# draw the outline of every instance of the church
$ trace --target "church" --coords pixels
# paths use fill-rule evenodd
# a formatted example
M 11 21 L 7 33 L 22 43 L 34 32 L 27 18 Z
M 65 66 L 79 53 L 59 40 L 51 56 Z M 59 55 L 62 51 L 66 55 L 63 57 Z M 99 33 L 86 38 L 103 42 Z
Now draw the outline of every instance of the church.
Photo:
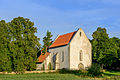
M 87 69 L 91 66 L 92 62 L 92 46 L 89 40 L 83 30 L 81 28 L 76 31 L 69 33 L 61 35 L 58 35 L 55 40 L 54 40 L 49 48 L 48 52 L 44 55 L 40 55 L 38 58 L 37 69 L 42 69 L 43 65 L 45 66 L 45 70 L 48 70 L 49 63 L 51 63 L 51 67 L 52 66 L 54 70 L 63 69 L 63 68 L 72 70 Z

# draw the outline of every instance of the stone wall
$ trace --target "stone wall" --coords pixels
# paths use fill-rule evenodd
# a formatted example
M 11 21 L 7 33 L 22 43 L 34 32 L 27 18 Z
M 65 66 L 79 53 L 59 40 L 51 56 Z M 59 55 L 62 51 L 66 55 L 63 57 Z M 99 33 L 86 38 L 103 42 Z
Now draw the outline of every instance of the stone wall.
M 56 54 L 56 62 L 55 65 L 56 63 L 55 68 L 56 69 L 68 68 L 69 70 L 69 59 L 68 48 L 68 44 L 67 46 L 63 46 L 50 49 L 49 50 L 51 54 L 51 58 L 52 57 Z M 64 52 L 64 61 L 62 61 L 62 52 Z M 52 65 L 54 65 L 53 61 L 51 59 Z
M 91 44 L 88 39 L 83 30 L 81 29 L 80 28 L 74 36 L 70 43 L 70 69 L 79 69 L 79 64 L 82 64 L 84 68 L 84 69 L 90 66 L 92 62 L 92 57 L 91 48 Z M 83 60 L 81 62 L 80 59 L 80 53 L 81 51 Z

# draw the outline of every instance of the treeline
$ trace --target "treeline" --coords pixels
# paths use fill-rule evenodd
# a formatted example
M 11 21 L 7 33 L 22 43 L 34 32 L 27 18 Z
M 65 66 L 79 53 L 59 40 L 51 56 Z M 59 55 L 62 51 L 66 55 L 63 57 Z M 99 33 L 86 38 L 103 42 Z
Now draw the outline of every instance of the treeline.
M 40 48 L 40 44 L 39 41 L 40 39 L 36 36 L 35 35 L 36 31 L 37 33 L 37 29 L 38 28 L 34 27 L 34 23 L 29 20 L 29 19 L 21 17 L 16 17 L 18 18 L 15 18 L 11 21 L 7 23 L 3 20 L 0 21 L 0 72 L 9 72 L 13 71 L 17 73 L 21 73 L 27 70 L 32 71 L 30 70 L 35 70 L 36 68 L 37 54 Z
M 27 70 L 28 71 L 34 70 L 36 69 L 37 55 L 40 51 L 40 46 L 41 46 L 39 42 L 40 40 L 36 35 L 35 37 L 35 33 L 37 33 L 37 29 L 38 28 L 34 27 L 34 23 L 29 20 L 29 19 L 21 17 L 16 17 L 18 18 L 15 18 L 11 21 L 7 23 L 3 20 L 0 21 L 0 72 L 9 72 L 13 71 L 17 73 L 22 73 Z M 101 65 L 104 68 L 111 69 L 115 69 L 120 68 L 120 39 L 115 37 L 111 38 L 109 36 L 107 33 L 106 29 L 104 28 L 99 27 L 92 35 L 93 39 L 91 40 L 92 46 L 92 55 L 93 63 L 97 63 Z M 47 49 L 47 47 L 51 45 L 50 41 L 52 40 L 51 37 L 52 37 L 51 32 L 47 31 L 47 33 L 43 40 L 44 45 L 41 47 L 44 49 L 43 52 L 46 53 Z
M 99 27 L 92 35 L 93 39 L 91 40 L 92 46 L 92 53 L 93 63 L 97 63 L 101 65 L 102 68 L 108 69 L 112 70 L 111 69 L 115 70 L 120 69 L 120 39 L 116 37 L 110 38 L 108 34 L 107 33 L 106 29 L 104 28 Z

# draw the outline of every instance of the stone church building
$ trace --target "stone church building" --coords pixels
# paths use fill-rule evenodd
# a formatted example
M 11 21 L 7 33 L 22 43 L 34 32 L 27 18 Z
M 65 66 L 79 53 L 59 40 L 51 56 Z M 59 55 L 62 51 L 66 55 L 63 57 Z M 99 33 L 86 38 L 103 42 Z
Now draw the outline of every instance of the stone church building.
M 64 68 L 72 70 L 85 69 L 86 69 L 91 66 L 92 62 L 92 47 L 90 42 L 83 30 L 81 28 L 77 30 L 77 31 L 61 35 L 58 35 L 49 48 L 49 52 L 46 53 L 46 55 L 40 55 L 38 58 L 37 69 L 41 69 L 43 67 L 43 63 L 45 65 L 45 69 L 49 69 L 48 68 L 49 63 L 51 63 L 54 70 L 60 69 Z

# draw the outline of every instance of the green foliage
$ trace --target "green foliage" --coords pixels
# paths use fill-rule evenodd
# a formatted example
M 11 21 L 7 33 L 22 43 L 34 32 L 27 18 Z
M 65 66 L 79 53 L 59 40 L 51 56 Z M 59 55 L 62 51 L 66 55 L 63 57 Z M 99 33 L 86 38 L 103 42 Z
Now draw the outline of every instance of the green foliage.
M 50 38 L 54 35 L 51 34 L 51 32 L 47 31 L 46 35 L 43 39 L 43 43 L 44 43 L 43 47 L 43 51 L 41 52 L 46 53 L 47 51 L 47 49 L 51 44 L 52 39 Z
M 91 67 L 88 69 L 88 73 L 92 75 L 93 76 L 99 76 L 103 73 L 100 72 L 101 68 L 100 70 L 100 65 L 96 63 L 93 63 Z
M 62 74 L 72 74 L 83 77 L 88 77 L 89 75 L 87 71 L 83 70 L 71 70 L 63 68 L 63 69 L 58 70 L 59 73 Z
M 80 74 L 82 72 L 79 70 L 71 70 L 64 68 L 57 71 L 60 73 L 65 74 Z
M 40 46 L 39 41 L 40 39 L 35 36 L 35 34 L 37 31 L 38 30 L 34 27 L 34 23 L 29 20 L 29 19 L 21 17 L 17 17 L 19 18 L 15 18 L 9 23 L 11 27 L 12 36 L 12 40 L 14 40 L 10 43 L 12 43 L 11 49 L 13 60 L 14 71 L 19 72 L 19 71 L 30 70 L 30 71 L 36 69 L 37 53 L 39 49 Z
M 51 45 L 51 39 L 52 41 L 51 37 L 54 35 L 51 35 L 51 32 L 47 31 L 46 35 L 43 39 L 43 44 L 44 42 L 42 53 L 44 54 L 41 54 L 47 56 L 46 53 L 47 52 L 50 45 Z M 46 64 L 44 65 L 47 66 Z M 46 63 L 46 59 L 45 62 Z
M 46 35 L 43 39 L 44 45 L 49 46 L 51 45 L 50 41 L 53 39 L 50 38 L 54 35 L 51 35 L 51 32 L 47 31 Z
M 1 21 L 0 22 L 0 72 L 3 71 L 9 71 L 7 72 L 11 71 L 11 56 L 10 58 L 11 55 L 9 50 L 9 46 L 11 38 L 11 36 L 9 34 L 9 27 L 7 23 L 3 20 Z
M 45 65 L 43 63 L 42 70 L 45 70 Z
M 112 40 L 113 39 L 110 39 L 105 28 L 100 28 L 100 27 L 93 33 L 92 37 L 93 35 L 93 38 L 91 42 L 92 44 L 93 59 L 93 61 L 105 66 L 109 66 L 113 64 L 112 63 L 114 62 L 114 59 L 118 57 L 117 51 L 118 47 L 117 46 Z
M 113 50 L 114 48 L 117 54 L 115 55 L 117 56 L 112 59 L 110 60 L 112 60 L 112 64 L 109 66 L 106 67 L 109 69 L 115 68 L 114 69 L 114 70 L 118 70 L 117 69 L 118 66 L 120 69 L 120 63 L 119 65 L 120 61 L 120 39 L 115 37 L 111 38 L 110 37 L 111 42 L 115 45 L 117 46 L 112 46 L 113 48 Z M 113 52 L 112 54 L 114 54 Z
M 17 73 L 22 73 L 27 70 L 32 70 L 36 69 L 37 54 L 40 48 L 40 44 L 39 41 L 40 39 L 35 36 L 36 31 L 37 33 L 37 29 L 38 28 L 34 27 L 34 23 L 29 20 L 29 19 L 21 17 L 17 17 L 19 18 L 15 18 L 10 22 L 8 23 L 4 23 L 6 22 L 2 20 L 0 23 L 0 45 L 1 43 L 0 50 L 0 71 L 11 71 L 11 70 L 16 72 Z
M 53 70 L 52 64 L 50 62 L 48 65 L 48 69 L 51 70 Z

